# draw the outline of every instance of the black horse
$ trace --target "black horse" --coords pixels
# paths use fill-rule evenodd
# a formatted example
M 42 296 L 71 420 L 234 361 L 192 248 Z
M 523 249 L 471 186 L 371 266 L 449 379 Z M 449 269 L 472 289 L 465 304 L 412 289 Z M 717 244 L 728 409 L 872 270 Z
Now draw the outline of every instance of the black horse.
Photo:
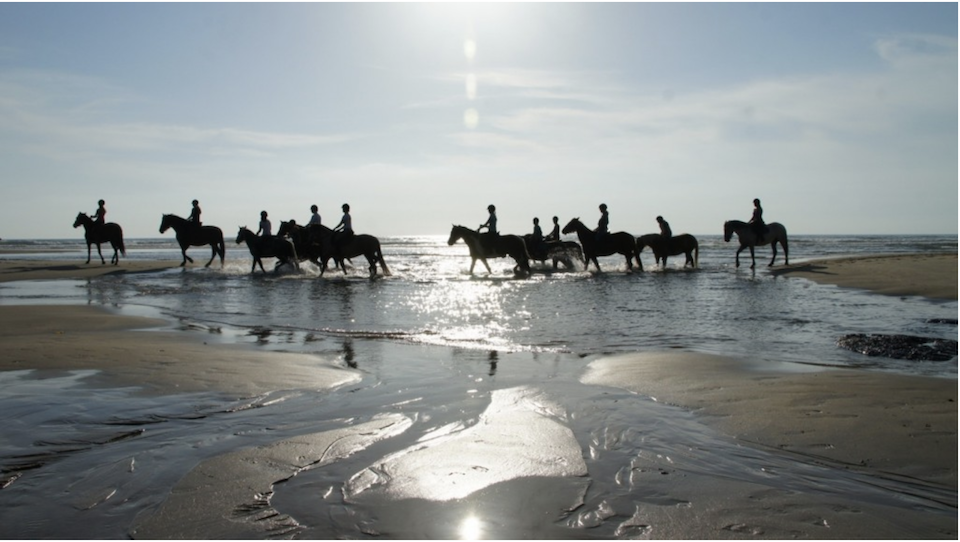
M 237 244 L 245 241 L 253 259 L 251 273 L 255 272 L 257 264 L 265 274 L 262 257 L 274 257 L 278 260 L 274 269 L 276 273 L 282 265 L 289 264 L 299 271 L 299 264 L 296 249 L 291 241 L 278 236 L 260 237 L 246 227 L 240 227 L 236 240 Z
M 576 232 L 581 243 L 588 267 L 592 260 L 599 273 L 600 267 L 596 257 L 601 256 L 607 256 L 615 254 L 624 255 L 628 269 L 633 270 L 632 260 L 635 259 L 639 268 L 643 269 L 639 257 L 636 240 L 631 234 L 624 232 L 609 233 L 597 240 L 596 233 L 583 224 L 578 218 L 573 218 L 561 231 L 566 234 Z
M 96 244 L 102 264 L 105 264 L 105 260 L 102 255 L 101 248 L 101 243 L 109 242 L 114 250 L 114 253 L 111 259 L 111 263 L 115 265 L 119 264 L 119 257 L 118 252 L 126 256 L 125 248 L 123 237 L 122 228 L 116 223 L 108 223 L 101 225 L 97 225 L 92 218 L 81 211 L 77 216 L 75 221 L 72 227 L 76 228 L 82 225 L 85 230 L 85 238 L 88 250 L 88 256 L 86 264 L 90 264 L 91 254 L 91 245 Z
M 163 214 L 159 230 L 161 234 L 165 233 L 168 229 L 173 228 L 176 233 L 176 238 L 181 248 L 183 260 L 180 266 L 184 267 L 187 261 L 193 263 L 193 259 L 186 255 L 187 249 L 191 246 L 197 246 L 210 245 L 212 249 L 212 255 L 205 267 L 209 267 L 216 256 L 219 255 L 221 262 L 221 268 L 224 264 L 225 252 L 225 245 L 222 230 L 214 226 L 197 226 L 187 220 L 173 214 Z
M 335 268 L 341 268 L 345 275 L 347 271 L 343 261 L 362 255 L 367 259 L 370 278 L 377 276 L 377 263 L 385 276 L 390 276 L 391 272 L 384 260 L 379 239 L 374 236 L 366 234 L 355 234 L 346 239 L 340 238 L 342 234 L 320 224 L 301 226 L 292 221 L 281 223 L 278 235 L 289 235 L 302 259 L 308 259 L 320 267 L 322 277 L 331 258 L 335 260 Z
M 492 241 L 495 246 L 487 247 L 482 240 L 483 234 L 463 226 L 453 225 L 447 245 L 452 245 L 462 239 L 468 247 L 471 259 L 470 274 L 472 275 L 477 260 L 481 261 L 486 268 L 488 273 L 492 273 L 486 258 L 493 257 L 512 257 L 516 263 L 513 270 L 516 275 L 529 275 L 531 270 L 529 263 L 530 256 L 523 238 L 516 235 L 498 235 Z
M 668 256 L 685 254 L 686 258 L 684 266 L 698 267 L 699 244 L 695 237 L 689 234 L 682 234 L 672 237 L 665 243 L 661 234 L 655 233 L 651 233 L 637 237 L 638 254 L 641 253 L 646 246 L 650 246 L 655 256 L 656 263 L 666 267 Z

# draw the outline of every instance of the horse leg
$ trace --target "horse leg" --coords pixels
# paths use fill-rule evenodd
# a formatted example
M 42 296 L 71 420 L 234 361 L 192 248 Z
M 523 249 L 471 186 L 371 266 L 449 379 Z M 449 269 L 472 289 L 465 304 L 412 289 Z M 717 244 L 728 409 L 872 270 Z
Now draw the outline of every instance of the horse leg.
M 598 273 L 602 271 L 601 270 L 596 256 L 594 255 L 590 255 L 592 256 L 588 256 L 588 260 L 593 262 L 596 268 Z
M 745 245 L 741 245 L 736 252 L 735 265 L 738 269 L 740 265 L 739 257 L 740 253 L 748 246 Z
M 751 256 L 752 263 L 750 267 L 751 269 L 755 269 L 755 249 L 754 245 L 750 245 L 749 247 Z
M 101 260 L 102 265 L 105 264 L 105 260 L 102 255 L 101 246 L 101 244 L 97 242 L 98 254 L 101 259 Z
M 205 266 L 205 267 L 209 267 L 210 266 L 217 255 L 217 249 L 215 245 L 211 244 L 211 257 L 210 259 Z
M 771 268 L 774 264 L 777 254 L 776 241 L 775 241 L 771 243 L 772 253 L 772 258 L 770 264 L 767 266 Z
M 88 242 L 87 244 L 88 248 L 88 257 L 86 263 L 87 264 L 91 263 L 90 262 L 91 256 L 91 243 Z

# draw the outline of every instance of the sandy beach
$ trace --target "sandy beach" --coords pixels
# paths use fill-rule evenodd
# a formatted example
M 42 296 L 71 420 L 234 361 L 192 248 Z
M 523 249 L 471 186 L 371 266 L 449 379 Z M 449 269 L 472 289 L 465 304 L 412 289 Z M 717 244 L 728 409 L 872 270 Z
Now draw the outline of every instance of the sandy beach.
M 886 256 L 817 260 L 788 266 L 776 267 L 770 271 L 774 276 L 789 276 L 806 278 L 817 282 L 845 287 L 864 289 L 887 295 L 907 296 L 912 295 L 938 299 L 957 300 L 958 293 L 957 272 L 957 255 L 907 254 Z
M 628 390 L 637 401 L 652 400 L 691 411 L 701 423 L 751 448 L 776 450 L 855 472 L 867 472 L 952 493 L 954 510 L 957 484 L 957 381 L 836 369 L 797 371 L 756 367 L 743 360 L 692 352 L 672 351 L 619 355 L 592 360 L 581 377 L 582 384 Z M 116 315 L 92 306 L 0 306 L 1 371 L 35 370 L 37 376 L 87 369 L 100 371 L 96 379 L 100 386 L 140 386 L 147 395 L 212 390 L 244 398 L 283 389 L 330 389 L 360 380 L 360 373 L 318 356 L 254 350 L 175 331 L 164 321 Z M 267 447 L 244 449 L 201 464 L 180 482 L 158 510 L 142 514 L 130 533 L 143 538 L 187 538 L 271 536 L 282 530 L 286 518 L 270 519 L 272 527 L 256 532 L 240 529 L 230 518 L 251 494 L 268 494 L 272 485 L 311 465 L 324 464 L 354 452 L 337 450 L 333 443 L 361 441 L 365 447 L 392 434 L 410 420 L 395 415 L 345 432 L 309 435 Z M 698 492 L 716 506 L 691 513 L 665 508 L 645 520 L 661 527 L 652 538 L 788 538 L 794 536 L 824 538 L 956 538 L 956 517 L 924 516 L 924 511 L 898 513 L 908 525 L 930 523 L 925 530 L 906 529 L 883 515 L 883 507 L 847 510 L 834 503 L 815 503 L 780 495 L 758 500 L 755 488 L 731 480 L 729 486 L 681 487 L 683 491 Z M 957 300 L 957 255 L 875 257 L 811 262 L 771 270 L 776 276 L 797 277 L 890 295 L 912 295 Z M 3 261 L 0 265 L 0 280 L 85 279 L 108 273 L 152 272 L 177 266 L 177 262 L 125 262 L 120 266 L 46 264 L 41 262 Z M 504 416 L 508 436 L 524 434 L 524 427 L 556 433 L 556 441 L 566 438 L 562 429 L 524 415 Z M 412 530 L 407 533 L 448 536 L 450 531 Z M 582 476 L 582 469 L 571 468 L 558 476 Z M 405 503 L 401 508 L 414 516 L 420 509 Z M 553 531 L 541 531 L 532 537 L 552 537 Z M 275 371 L 258 370 L 269 360 Z M 452 447 L 449 456 L 465 450 Z M 823 523 L 811 532 L 811 523 Z

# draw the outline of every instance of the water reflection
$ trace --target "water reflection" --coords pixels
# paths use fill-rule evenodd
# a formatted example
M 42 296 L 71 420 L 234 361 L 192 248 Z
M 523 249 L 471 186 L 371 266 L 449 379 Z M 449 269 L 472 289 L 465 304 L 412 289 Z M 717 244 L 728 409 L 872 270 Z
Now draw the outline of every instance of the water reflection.
M 355 353 L 353 345 L 353 340 L 349 338 L 346 338 L 343 343 L 343 359 L 347 366 L 354 369 L 359 368 L 355 358 Z
M 459 530 L 459 538 L 463 540 L 477 540 L 482 537 L 483 533 L 482 523 L 480 519 L 472 515 L 467 517 L 461 522 Z

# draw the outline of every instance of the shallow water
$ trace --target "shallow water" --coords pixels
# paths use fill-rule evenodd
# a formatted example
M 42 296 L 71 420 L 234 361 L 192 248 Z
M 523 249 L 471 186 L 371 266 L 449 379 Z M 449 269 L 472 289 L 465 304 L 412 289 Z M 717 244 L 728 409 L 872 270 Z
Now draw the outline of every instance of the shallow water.
M 317 276 L 312 267 L 299 274 L 249 275 L 249 259 L 230 246 L 225 269 L 201 268 L 103 277 L 87 281 L 19 282 L 0 285 L 0 303 L 82 303 L 111 307 L 119 312 L 169 318 L 175 327 L 213 341 L 248 343 L 264 350 L 307 352 L 361 371 L 363 381 L 332 392 L 290 389 L 240 401 L 212 393 L 145 397 L 134 388 L 102 389 L 89 372 L 43 375 L 20 372 L 0 374 L 0 414 L 4 427 L 0 461 L 4 471 L 22 473 L 0 492 L 4 538 L 107 538 L 133 535 L 134 525 L 162 505 L 172 487 L 200 462 L 239 449 L 350 426 L 386 415 L 401 415 L 410 425 L 396 434 L 351 450 L 349 456 L 323 467 L 309 468 L 274 488 L 269 503 L 278 515 L 269 521 L 235 518 L 254 537 L 515 538 L 621 538 L 675 536 L 837 537 L 819 516 L 780 531 L 761 520 L 785 496 L 877 516 L 925 514 L 956 520 L 956 492 L 782 451 L 747 448 L 705 427 L 689 412 L 621 391 L 578 383 L 587 363 L 601 354 L 678 349 L 724 354 L 768 363 L 792 362 L 799 368 L 828 365 L 956 378 L 957 362 L 911 362 L 865 357 L 836 347 L 836 339 L 847 333 L 899 333 L 957 339 L 956 325 L 927 323 L 934 318 L 957 318 L 957 303 L 882 296 L 732 267 L 732 247 L 718 238 L 703 239 L 699 270 L 680 270 L 681 259 L 671 260 L 669 270 L 656 270 L 645 252 L 645 273 L 626 273 L 621 259 L 601 259 L 605 274 L 541 270 L 530 279 L 514 280 L 505 261 L 492 262 L 494 274 L 467 275 L 466 247 L 437 238 L 390 239 L 383 251 L 394 275 L 371 281 L 362 274 Z M 589 475 L 497 478 L 495 473 L 468 472 L 470 496 L 418 498 L 424 470 L 462 467 L 456 460 L 469 438 L 498 442 L 480 426 L 510 427 L 512 415 L 534 420 L 544 436 L 526 443 L 533 462 L 544 466 L 569 443 L 563 436 L 568 430 Z M 794 238 L 793 261 L 828 255 L 957 250 L 953 238 Z M 698 513 L 719 507 L 732 519 L 718 530 L 696 531 Z M 940 537 L 905 519 L 889 536 Z M 178 257 L 169 244 L 155 243 L 131 257 Z M 75 246 L 63 253 L 40 253 L 37 258 L 76 259 Z M 704 489 L 726 483 L 733 498 Z M 516 439 L 503 439 L 498 446 L 505 451 Z M 212 523 L 204 538 L 222 532 Z M 679 516 L 692 526 L 673 525 Z

